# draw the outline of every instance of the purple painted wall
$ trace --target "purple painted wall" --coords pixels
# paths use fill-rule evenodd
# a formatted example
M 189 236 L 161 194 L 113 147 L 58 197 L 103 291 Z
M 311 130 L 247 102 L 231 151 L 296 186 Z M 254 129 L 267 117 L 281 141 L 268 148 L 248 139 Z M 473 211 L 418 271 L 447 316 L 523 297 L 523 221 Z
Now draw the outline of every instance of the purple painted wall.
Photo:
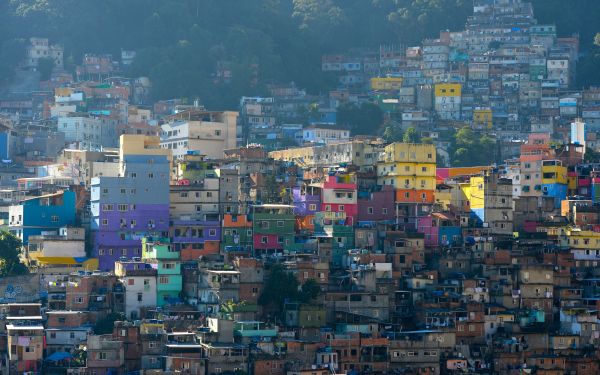
M 123 257 L 130 259 L 134 257 L 141 257 L 141 239 L 146 236 L 161 236 L 169 230 L 169 205 L 159 204 L 136 204 L 134 209 L 132 204 L 127 211 L 122 212 L 117 210 L 117 204 L 112 211 L 100 211 L 99 220 L 99 228 L 95 233 L 96 255 L 99 259 L 99 269 L 106 271 L 114 269 L 114 262 Z M 108 224 L 103 224 L 106 219 Z
M 395 192 L 392 186 L 383 186 L 380 191 L 368 192 L 362 191 L 358 193 L 358 222 L 369 221 L 380 221 L 395 220 Z
M 309 191 L 297 187 L 293 189 L 294 214 L 300 216 L 304 216 L 313 215 L 318 212 L 321 204 L 321 197 L 319 188 L 309 189 Z M 313 210 L 310 209 L 312 204 L 315 205 Z

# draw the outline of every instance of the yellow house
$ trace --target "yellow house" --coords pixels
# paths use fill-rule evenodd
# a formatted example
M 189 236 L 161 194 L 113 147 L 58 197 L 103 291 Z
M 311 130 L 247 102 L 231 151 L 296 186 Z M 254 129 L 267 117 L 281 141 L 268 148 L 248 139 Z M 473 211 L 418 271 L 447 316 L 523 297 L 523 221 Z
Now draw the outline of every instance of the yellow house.
M 576 230 L 571 229 L 566 231 L 567 236 L 568 240 L 567 242 L 569 246 L 573 249 L 586 249 L 595 250 L 600 248 L 600 232 Z
M 385 147 L 383 159 L 377 164 L 378 183 L 382 185 L 389 185 L 394 187 L 397 192 L 397 201 L 433 203 L 436 186 L 436 151 L 434 145 L 426 144 L 394 143 Z
M 370 79 L 371 90 L 399 90 L 402 86 L 403 78 L 399 77 L 375 77 Z
M 542 184 L 567 184 L 567 168 L 562 165 L 561 161 L 557 160 L 544 160 L 542 163 Z
M 484 201 L 485 185 L 483 176 L 472 176 L 469 182 L 461 184 L 461 189 L 469 202 L 470 209 L 484 209 Z
M 493 124 L 492 117 L 492 110 L 489 108 L 477 108 L 473 110 L 473 122 L 475 126 L 491 129 Z
M 461 97 L 461 93 L 462 85 L 458 83 L 441 83 L 435 85 L 435 98 L 446 97 Z

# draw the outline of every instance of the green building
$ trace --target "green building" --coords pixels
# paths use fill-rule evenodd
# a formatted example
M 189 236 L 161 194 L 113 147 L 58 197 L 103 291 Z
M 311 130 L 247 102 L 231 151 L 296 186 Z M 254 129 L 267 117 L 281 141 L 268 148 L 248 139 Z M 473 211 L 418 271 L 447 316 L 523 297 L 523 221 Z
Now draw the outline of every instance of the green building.
M 162 306 L 179 302 L 182 289 L 182 279 L 180 253 L 170 242 L 168 238 L 153 239 L 145 238 L 142 241 L 142 260 L 146 263 L 151 264 L 152 268 L 157 269 L 157 306 Z

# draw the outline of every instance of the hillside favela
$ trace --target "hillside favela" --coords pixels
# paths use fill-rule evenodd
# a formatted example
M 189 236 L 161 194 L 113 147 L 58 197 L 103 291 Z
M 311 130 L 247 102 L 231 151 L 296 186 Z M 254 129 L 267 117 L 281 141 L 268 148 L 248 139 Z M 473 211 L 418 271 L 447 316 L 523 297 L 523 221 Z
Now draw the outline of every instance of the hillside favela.
M 429 375 L 452 374 L 511 375 L 599 375 L 600 363 L 600 0 L 0 0 L 0 375 L 147 375 L 170 374 L 229 375 Z

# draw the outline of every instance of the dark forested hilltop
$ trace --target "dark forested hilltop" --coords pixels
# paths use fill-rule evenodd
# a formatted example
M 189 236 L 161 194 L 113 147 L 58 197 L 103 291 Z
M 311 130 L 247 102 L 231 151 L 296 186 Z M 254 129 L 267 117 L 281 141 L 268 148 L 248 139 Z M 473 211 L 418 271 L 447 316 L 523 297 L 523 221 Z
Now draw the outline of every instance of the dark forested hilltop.
M 331 87 L 330 77 L 324 76 L 320 69 L 320 56 L 325 53 L 343 52 L 352 47 L 377 48 L 380 44 L 393 43 L 418 44 L 423 38 L 436 36 L 440 29 L 461 30 L 472 9 L 472 0 L 126 0 L 0 0 L 0 79 L 8 77 L 22 57 L 25 39 L 32 36 L 46 37 L 65 46 L 65 61 L 67 69 L 72 68 L 84 53 L 111 53 L 117 57 L 122 49 L 137 51 L 138 57 L 128 74 L 149 76 L 154 84 L 154 93 L 157 98 L 200 96 L 206 98 L 207 104 L 221 107 L 234 105 L 242 94 L 262 93 L 262 84 L 272 81 L 294 82 L 314 93 Z M 600 84 L 600 75 L 595 68 L 597 50 L 593 43 L 597 28 L 596 21 L 600 15 L 600 0 L 578 0 L 567 2 L 559 0 L 533 0 L 536 17 L 542 23 L 556 23 L 560 35 L 580 34 L 583 52 L 588 56 L 580 66 L 580 85 Z M 225 62 L 233 73 L 233 80 L 226 86 L 214 83 L 215 66 Z

